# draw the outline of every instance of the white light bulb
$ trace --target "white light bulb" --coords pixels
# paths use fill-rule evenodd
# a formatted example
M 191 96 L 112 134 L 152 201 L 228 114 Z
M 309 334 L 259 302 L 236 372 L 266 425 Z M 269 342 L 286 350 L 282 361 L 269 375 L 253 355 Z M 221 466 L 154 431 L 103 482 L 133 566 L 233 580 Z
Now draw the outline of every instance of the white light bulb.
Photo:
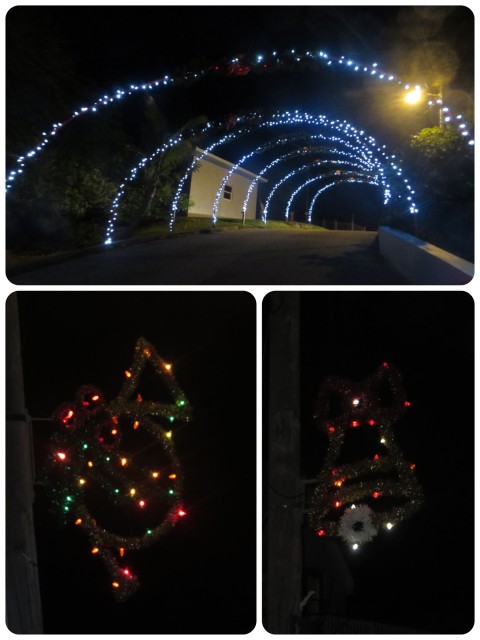
M 392 523 L 388 522 L 386 525 L 386 526 L 388 530 L 392 529 L 394 525 Z
M 353 550 L 357 550 L 359 546 L 356 542 L 352 547 Z

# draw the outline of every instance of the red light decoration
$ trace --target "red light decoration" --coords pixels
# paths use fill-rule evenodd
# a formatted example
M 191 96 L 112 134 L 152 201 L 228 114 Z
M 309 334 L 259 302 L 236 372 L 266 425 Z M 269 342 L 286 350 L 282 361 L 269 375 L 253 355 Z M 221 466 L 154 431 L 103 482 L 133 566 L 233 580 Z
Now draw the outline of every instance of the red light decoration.
M 159 416 L 171 421 L 188 422 L 190 418 L 189 403 L 178 386 L 173 374 L 173 365 L 163 362 L 151 345 L 142 338 L 137 341 L 132 365 L 122 376 L 122 388 L 117 397 L 109 402 L 98 388 L 88 385 L 78 389 L 73 402 L 66 402 L 58 407 L 52 417 L 56 427 L 48 460 L 49 467 L 45 474 L 52 489 L 52 501 L 65 522 L 65 514 L 69 512 L 71 526 L 75 525 L 87 534 L 90 540 L 87 552 L 103 561 L 110 575 L 110 584 L 113 588 L 115 600 L 124 601 L 132 595 L 138 586 L 138 581 L 132 569 L 125 566 L 130 550 L 139 550 L 147 547 L 176 525 L 187 513 L 181 506 L 182 481 L 179 462 L 171 438 L 171 432 L 165 433 L 163 424 L 156 420 Z M 91 514 L 84 485 L 88 486 L 92 479 L 102 490 L 102 498 L 125 510 L 124 516 L 131 517 L 131 508 L 143 509 L 144 513 L 136 512 L 136 517 L 149 516 L 149 521 L 144 523 L 144 534 L 132 537 L 118 534 L 108 530 L 108 522 L 99 526 Z M 164 447 L 165 469 L 141 467 L 127 449 L 111 456 L 103 450 L 118 445 L 125 426 L 131 432 L 126 446 L 135 449 L 137 430 L 145 430 Z M 170 403 L 143 400 L 139 386 L 145 377 L 144 371 L 150 366 L 171 395 Z M 167 509 L 156 512 L 156 498 L 168 500 Z M 132 489 L 132 478 L 123 476 L 130 468 L 140 476 L 134 476 L 136 487 Z M 76 432 L 77 428 L 81 433 L 79 438 Z
M 321 529 L 317 531 L 317 536 L 322 537 L 326 535 L 326 534 L 325 530 Z
M 62 418 L 62 422 L 67 425 L 73 417 L 74 416 L 74 412 L 73 410 L 69 410 L 66 415 Z
M 336 376 L 327 376 L 318 390 L 314 419 L 328 437 L 331 427 L 335 427 L 335 438 L 329 437 L 323 463 L 309 507 L 309 521 L 315 536 L 322 529 L 327 537 L 340 536 L 351 545 L 360 545 L 368 540 L 362 539 L 363 531 L 355 527 L 348 539 L 340 533 L 339 522 L 345 513 L 354 519 L 357 509 L 363 508 L 371 510 L 369 517 L 376 531 L 412 517 L 423 504 L 423 491 L 414 476 L 415 465 L 405 459 L 395 441 L 393 425 L 407 411 L 410 404 L 404 390 L 401 373 L 394 365 L 381 361 L 376 370 L 361 382 L 353 381 Z M 367 456 L 362 458 L 361 450 L 357 455 L 353 451 L 353 461 L 344 462 L 342 458 L 342 449 L 350 428 L 361 426 L 354 435 L 362 438 L 363 427 L 367 427 L 363 440 L 371 437 L 378 442 Z M 386 497 L 402 498 L 401 504 L 391 503 Z
M 329 434 L 330 433 L 331 433 L 335 432 L 335 428 L 332 426 L 328 427 Z

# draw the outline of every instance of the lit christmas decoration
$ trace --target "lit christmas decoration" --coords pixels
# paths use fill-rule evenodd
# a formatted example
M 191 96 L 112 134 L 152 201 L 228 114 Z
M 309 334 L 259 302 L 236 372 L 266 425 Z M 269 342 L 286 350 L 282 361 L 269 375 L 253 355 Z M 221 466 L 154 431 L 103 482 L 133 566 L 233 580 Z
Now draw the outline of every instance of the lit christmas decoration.
M 109 572 L 115 598 L 121 602 L 133 594 L 138 585 L 138 579 L 129 568 L 120 565 L 119 559 L 131 551 L 137 551 L 150 545 L 172 528 L 179 519 L 187 516 L 182 504 L 182 474 L 173 443 L 173 431 L 165 429 L 172 416 L 178 423 L 190 421 L 191 406 L 174 378 L 170 364 L 165 362 L 145 339 L 141 338 L 136 343 L 133 361 L 119 394 L 109 403 L 95 387 L 81 387 L 70 405 L 73 422 L 65 428 L 65 403 L 54 413 L 53 420 L 58 428 L 52 439 L 52 453 L 44 473 L 45 483 L 51 490 L 52 501 L 67 524 L 71 523 L 83 529 L 88 536 L 91 554 L 102 559 Z M 127 521 L 136 518 L 131 508 L 146 511 L 151 522 L 142 535 L 129 535 L 117 534 L 98 524 L 89 507 L 89 484 L 95 493 L 98 510 L 98 495 L 103 495 L 108 503 L 120 509 Z M 151 469 L 140 467 L 134 461 L 135 453 L 128 458 L 119 451 L 121 432 L 130 431 L 130 437 L 148 437 L 161 447 L 165 481 L 161 482 L 158 467 Z M 167 389 L 172 400 L 171 404 L 162 404 L 152 401 L 138 402 L 137 390 L 146 366 L 152 367 L 155 374 Z M 105 456 L 105 451 L 116 451 L 117 457 Z M 150 507 L 161 503 L 165 506 L 163 511 Z M 131 425 L 137 420 L 141 429 L 134 430 Z M 131 478 L 133 472 L 135 479 L 135 488 Z M 59 466 L 58 460 L 66 462 Z
M 371 541 L 378 532 L 372 522 L 373 511 L 365 504 L 360 504 L 355 509 L 351 508 L 345 510 L 341 517 L 338 530 L 338 534 L 346 543 L 356 545 L 354 548 Z
M 314 531 L 323 530 L 326 536 L 340 536 L 346 543 L 361 545 L 372 540 L 381 527 L 390 530 L 397 524 L 413 516 L 423 505 L 423 493 L 413 473 L 415 465 L 405 461 L 395 439 L 392 426 L 408 408 L 400 374 L 395 367 L 384 363 L 375 373 L 362 383 L 357 383 L 332 376 L 326 379 L 319 390 L 315 419 L 329 436 L 328 447 L 325 459 L 312 500 L 310 514 L 310 523 Z M 338 465 L 338 458 L 348 432 L 354 427 L 372 428 L 372 420 L 379 433 L 384 453 L 348 464 Z M 333 416 L 331 402 L 336 402 Z M 329 431 L 333 425 L 335 432 Z
M 381 185 L 384 190 L 384 204 L 388 203 L 392 195 L 391 185 L 386 182 L 386 174 L 390 172 L 396 180 L 400 177 L 399 191 L 407 190 L 404 196 L 406 209 L 411 214 L 419 213 L 411 196 L 416 193 L 402 176 L 402 169 L 393 160 L 396 156 L 387 156 L 384 146 L 380 148 L 374 138 L 366 135 L 364 131 L 358 131 L 350 124 L 344 121 L 332 120 L 325 116 L 315 116 L 300 113 L 297 109 L 294 113 L 287 112 L 274 114 L 270 118 L 258 113 L 235 117 L 240 127 L 235 131 L 221 137 L 196 156 L 180 180 L 172 202 L 170 213 L 170 230 L 173 230 L 179 203 L 184 187 L 192 172 L 205 156 L 218 147 L 232 142 L 266 127 L 271 128 L 277 126 L 312 126 L 325 128 L 326 134 L 289 136 L 288 138 L 280 137 L 263 145 L 245 155 L 222 180 L 216 194 L 212 211 L 212 224 L 216 223 L 219 202 L 225 186 L 232 171 L 255 154 L 297 139 L 320 139 L 331 145 L 344 146 L 344 151 L 331 147 L 327 150 L 329 154 L 341 154 L 350 159 L 352 165 L 357 168 L 356 177 L 349 180 L 351 182 L 365 182 Z M 125 193 L 126 182 L 135 180 L 139 170 L 145 168 L 155 157 L 181 142 L 181 136 L 172 139 L 163 147 L 158 149 L 148 158 L 144 158 L 123 181 L 112 203 L 106 235 L 105 244 L 111 244 L 121 201 Z M 281 179 L 267 199 L 262 219 L 266 222 L 270 200 L 274 190 L 285 181 Z M 207 123 L 203 130 L 203 134 L 210 129 L 212 134 L 223 129 L 217 124 Z M 244 212 L 248 203 L 248 198 L 257 176 L 252 181 L 242 208 Z M 310 208 L 309 222 L 311 218 L 314 201 Z M 310 164 L 300 169 L 305 170 L 314 166 Z M 292 171 L 286 178 L 296 174 Z
M 407 92 L 411 87 L 393 74 L 378 68 L 378 63 L 361 64 L 343 56 L 335 57 L 321 51 L 317 52 L 307 51 L 302 53 L 292 49 L 290 53 L 280 55 L 275 52 L 269 55 L 265 54 L 249 56 L 244 55 L 231 59 L 229 63 L 209 63 L 203 70 L 186 71 L 175 77 L 168 75 L 147 82 L 132 84 L 127 88 L 119 88 L 110 93 L 105 93 L 90 104 L 80 106 L 63 121 L 53 123 L 48 130 L 42 132 L 38 142 L 30 149 L 17 158 L 17 168 L 6 173 L 6 191 L 10 191 L 17 177 L 23 173 L 28 163 L 35 159 L 67 126 L 79 118 L 95 114 L 137 93 L 164 90 L 168 87 L 195 83 L 210 75 L 222 74 L 229 77 L 242 76 L 255 72 L 272 73 L 287 68 L 292 68 L 292 64 L 300 66 L 307 64 L 309 69 L 325 67 L 336 70 L 346 71 L 358 75 L 362 74 L 387 84 L 399 86 Z M 468 146 L 473 147 L 474 143 L 461 114 L 455 116 L 451 114 L 448 121 L 453 120 L 466 140 Z M 443 105 L 444 110 L 450 111 L 447 105 Z

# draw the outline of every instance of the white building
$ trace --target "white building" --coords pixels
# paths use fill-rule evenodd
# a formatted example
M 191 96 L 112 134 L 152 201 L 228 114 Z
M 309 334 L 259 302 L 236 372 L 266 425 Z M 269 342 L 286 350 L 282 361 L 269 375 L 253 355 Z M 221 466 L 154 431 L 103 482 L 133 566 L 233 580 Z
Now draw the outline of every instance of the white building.
M 235 165 L 215 155 L 198 148 L 195 153 L 196 158 L 201 158 L 196 165 L 197 169 L 192 173 L 189 197 L 192 203 L 188 210 L 188 216 L 211 217 L 213 212 L 216 196 L 224 178 Z M 260 178 L 255 174 L 239 166 L 234 170 L 224 187 L 218 204 L 217 217 L 225 219 L 242 219 L 242 208 L 249 188 L 253 181 L 258 178 L 250 195 L 245 215 L 245 219 L 255 219 L 257 208 L 258 182 L 267 182 L 265 178 Z

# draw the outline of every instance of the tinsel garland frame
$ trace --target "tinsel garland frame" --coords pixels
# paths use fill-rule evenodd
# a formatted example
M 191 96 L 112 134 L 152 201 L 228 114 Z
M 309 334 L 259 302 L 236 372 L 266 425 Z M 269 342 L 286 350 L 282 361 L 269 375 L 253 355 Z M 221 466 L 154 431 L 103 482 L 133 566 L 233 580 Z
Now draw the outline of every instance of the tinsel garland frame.
M 172 425 L 178 422 L 188 422 L 191 417 L 191 406 L 176 381 L 172 371 L 172 366 L 160 357 L 153 346 L 142 337 L 136 343 L 132 366 L 126 371 L 123 386 L 117 397 L 109 403 L 98 389 L 91 385 L 82 386 L 75 395 L 75 401 L 61 404 L 52 416 L 57 429 L 52 438 L 52 451 L 43 475 L 45 484 L 50 487 L 52 500 L 67 524 L 74 524 L 85 531 L 90 541 L 91 553 L 102 559 L 109 571 L 115 599 L 122 601 L 132 595 L 138 586 L 138 580 L 124 564 L 124 553 L 149 546 L 170 530 L 185 513 L 181 499 L 183 484 L 181 466 L 174 447 Z M 162 498 L 168 507 L 161 523 L 148 528 L 143 536 L 127 536 L 116 534 L 98 525 L 85 502 L 85 488 L 91 481 L 99 483 L 108 492 L 110 504 L 123 506 L 132 503 L 133 495 L 141 509 L 152 499 Z M 124 468 L 129 465 L 128 454 L 119 452 L 120 437 L 124 424 L 134 431 L 142 429 L 161 444 L 168 469 L 168 477 L 158 478 L 161 474 L 156 470 L 142 467 L 136 468 L 137 476 L 145 479 L 132 487 L 132 481 L 125 477 Z M 166 386 L 173 400 L 172 405 L 146 401 L 137 393 L 141 375 L 147 365 L 152 366 L 155 373 Z M 104 442 L 103 428 L 112 441 Z M 160 488 L 160 479 L 167 487 Z
M 346 508 L 365 499 L 396 497 L 407 500 L 404 504 L 392 507 L 384 511 L 372 510 L 371 521 L 375 529 L 389 528 L 413 516 L 423 505 L 423 492 L 415 477 L 415 465 L 405 460 L 396 442 L 392 423 L 399 418 L 410 405 L 406 398 L 400 373 L 392 364 L 384 363 L 362 384 L 331 376 L 325 380 L 319 392 L 315 418 L 323 430 L 328 434 L 329 442 L 322 469 L 310 503 L 309 520 L 311 526 L 319 536 L 331 537 L 339 535 L 339 521 Z M 379 441 L 388 455 L 379 455 L 350 464 L 338 465 L 337 461 L 348 430 L 364 425 L 377 429 Z M 389 384 L 392 403 L 386 407 L 379 402 L 380 386 Z M 335 415 L 331 415 L 329 409 L 329 397 L 334 392 L 340 400 L 340 408 Z

